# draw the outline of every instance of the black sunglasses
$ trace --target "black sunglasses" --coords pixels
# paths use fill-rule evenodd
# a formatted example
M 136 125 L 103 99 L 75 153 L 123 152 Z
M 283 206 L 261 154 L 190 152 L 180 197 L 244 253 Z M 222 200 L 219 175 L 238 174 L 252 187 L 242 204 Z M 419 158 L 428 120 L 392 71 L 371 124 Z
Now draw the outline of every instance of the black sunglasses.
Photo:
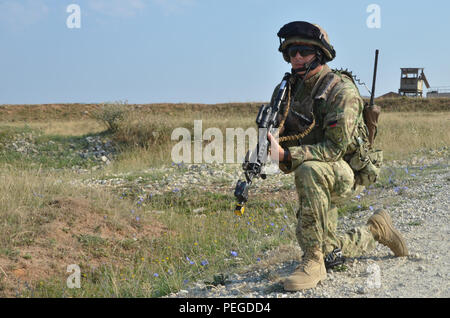
M 298 51 L 302 57 L 317 53 L 316 52 L 316 48 L 312 47 L 313 46 L 301 45 L 293 45 L 289 47 L 288 46 L 287 52 L 290 57 L 295 57 L 297 54 Z

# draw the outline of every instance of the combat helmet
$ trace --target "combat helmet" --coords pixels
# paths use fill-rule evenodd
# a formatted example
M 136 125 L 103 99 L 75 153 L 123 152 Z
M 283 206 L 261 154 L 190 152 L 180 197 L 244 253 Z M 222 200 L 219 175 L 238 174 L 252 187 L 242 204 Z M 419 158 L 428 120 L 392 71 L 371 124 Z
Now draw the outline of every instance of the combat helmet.
M 284 25 L 277 34 L 280 41 L 279 51 L 283 54 L 283 58 L 288 62 L 290 62 L 286 49 L 291 44 L 300 42 L 317 46 L 323 54 L 321 54 L 321 59 L 320 63 L 323 64 L 328 62 L 334 59 L 336 55 L 335 51 L 329 40 L 328 35 L 325 30 L 318 25 L 309 23 L 304 21 L 295 21 Z

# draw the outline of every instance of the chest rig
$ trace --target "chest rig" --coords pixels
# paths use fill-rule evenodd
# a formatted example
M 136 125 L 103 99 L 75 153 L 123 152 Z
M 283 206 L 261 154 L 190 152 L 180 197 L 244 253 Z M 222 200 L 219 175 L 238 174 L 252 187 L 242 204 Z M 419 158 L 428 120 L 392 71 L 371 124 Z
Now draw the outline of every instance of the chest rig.
M 283 111 L 281 112 L 284 116 L 280 121 L 280 132 L 279 136 L 280 143 L 283 148 L 301 145 L 309 145 L 318 143 L 324 140 L 325 128 L 330 125 L 330 121 L 336 120 L 336 116 L 333 118 L 329 108 L 339 91 L 339 89 L 334 89 L 342 80 L 343 76 L 348 77 L 354 83 L 351 74 L 344 71 L 339 71 L 331 70 L 322 77 L 309 93 L 301 91 L 293 97 L 288 95 L 286 104 L 282 106 Z M 351 133 L 353 137 L 345 152 L 343 159 L 349 164 L 355 174 L 355 185 L 369 186 L 374 183 L 378 179 L 383 158 L 383 151 L 371 149 L 368 129 L 365 122 L 364 116 L 364 112 L 361 112 Z
M 282 109 L 279 120 L 280 124 L 280 144 L 285 147 L 314 144 L 323 140 L 324 136 L 325 122 L 327 119 L 327 103 L 331 102 L 337 93 L 333 88 L 342 80 L 340 76 L 346 76 L 334 71 L 329 70 L 308 92 L 305 87 L 298 87 L 302 83 L 292 81 L 288 92 L 288 97 L 285 104 L 282 105 Z

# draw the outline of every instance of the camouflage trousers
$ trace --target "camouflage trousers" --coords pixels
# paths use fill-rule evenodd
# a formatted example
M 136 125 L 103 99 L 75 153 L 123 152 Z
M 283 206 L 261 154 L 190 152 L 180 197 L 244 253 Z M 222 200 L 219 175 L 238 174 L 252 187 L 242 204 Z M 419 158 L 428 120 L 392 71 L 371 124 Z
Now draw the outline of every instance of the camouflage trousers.
M 375 248 L 376 242 L 367 225 L 363 225 L 344 233 L 337 233 L 338 217 L 338 210 L 336 205 L 345 201 L 358 193 L 353 190 L 354 180 L 354 173 L 348 164 L 343 159 L 335 162 L 306 161 L 295 170 L 295 182 L 299 199 L 298 222 L 296 232 L 297 239 L 303 251 L 313 248 L 320 248 L 325 255 L 329 253 L 335 248 L 340 248 L 346 257 L 355 257 L 367 253 Z

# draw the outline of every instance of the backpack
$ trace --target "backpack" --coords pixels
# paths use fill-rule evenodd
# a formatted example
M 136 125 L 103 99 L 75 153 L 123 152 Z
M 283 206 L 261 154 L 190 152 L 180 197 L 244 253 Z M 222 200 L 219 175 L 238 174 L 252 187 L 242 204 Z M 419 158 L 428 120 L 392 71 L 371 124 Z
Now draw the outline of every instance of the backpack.
M 355 178 L 355 185 L 368 186 L 376 182 L 380 174 L 380 170 L 383 160 L 383 151 L 378 149 L 373 149 L 374 143 L 378 130 L 378 119 L 382 108 L 377 105 L 369 105 L 369 103 L 365 103 L 362 115 L 364 124 L 357 127 L 358 131 L 355 135 L 355 139 L 353 144 L 352 151 L 344 156 L 344 160 L 348 163 L 354 172 Z M 354 77 L 350 72 L 342 70 L 332 70 L 331 74 L 329 79 L 324 81 L 315 96 L 315 98 L 322 98 L 329 99 L 334 86 L 340 81 L 336 79 L 342 75 L 350 78 L 355 85 Z

